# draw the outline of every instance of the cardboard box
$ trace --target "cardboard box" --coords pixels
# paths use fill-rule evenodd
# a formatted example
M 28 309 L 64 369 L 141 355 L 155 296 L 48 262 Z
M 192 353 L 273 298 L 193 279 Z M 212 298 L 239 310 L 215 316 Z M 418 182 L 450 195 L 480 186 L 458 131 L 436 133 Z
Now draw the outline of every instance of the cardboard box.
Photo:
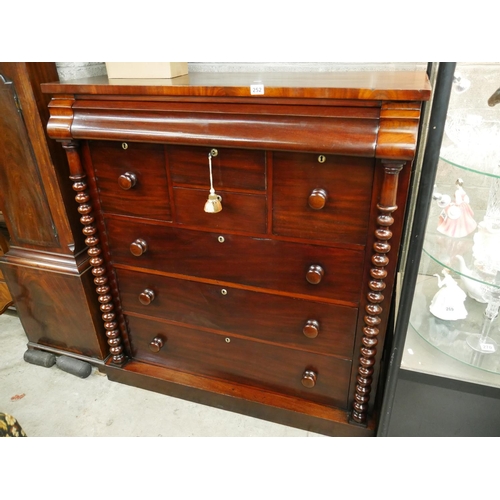
M 188 74 L 188 62 L 105 62 L 109 79 L 118 78 L 125 78 L 129 79 L 138 78 L 173 78 L 179 76 Z

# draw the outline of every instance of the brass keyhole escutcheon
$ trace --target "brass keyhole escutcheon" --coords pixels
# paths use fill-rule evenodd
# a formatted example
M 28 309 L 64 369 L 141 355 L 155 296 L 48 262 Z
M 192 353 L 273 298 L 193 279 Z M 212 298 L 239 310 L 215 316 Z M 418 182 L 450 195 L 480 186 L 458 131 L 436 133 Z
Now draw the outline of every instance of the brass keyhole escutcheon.
M 231 341 L 232 340 L 228 337 L 226 337 L 225 340 L 226 343 L 230 343 Z
M 218 150 L 214 148 L 215 149 L 211 149 L 210 154 L 212 157 L 216 157 L 218 154 Z
M 319 155 L 318 158 L 318 162 L 321 163 L 325 163 L 326 161 L 326 156 L 324 155 Z
M 125 141 L 123 144 L 122 142 L 122 147 L 124 150 L 128 149 L 128 145 Z
M 222 295 L 227 295 L 227 293 L 228 293 L 226 289 L 222 289 L 221 292 Z
M 223 243 L 225 242 L 225 238 L 222 236 L 218 236 L 218 241 L 219 243 Z

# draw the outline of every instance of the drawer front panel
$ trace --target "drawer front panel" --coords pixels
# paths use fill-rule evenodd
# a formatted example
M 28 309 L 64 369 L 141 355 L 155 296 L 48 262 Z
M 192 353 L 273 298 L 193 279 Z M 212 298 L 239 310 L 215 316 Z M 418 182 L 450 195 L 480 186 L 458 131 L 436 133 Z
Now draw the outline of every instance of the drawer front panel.
M 91 141 L 90 146 L 90 151 L 99 189 L 102 209 L 107 213 L 129 215 L 161 220 L 171 221 L 171 213 L 164 150 L 163 146 L 157 145 L 134 143 L 127 143 L 127 149 L 123 149 L 122 143 L 103 141 Z
M 187 324 L 246 336 L 292 347 L 320 353 L 336 355 L 351 359 L 352 355 L 357 309 L 261 293 L 234 288 L 145 274 L 128 270 L 118 269 L 117 274 L 119 283 L 122 306 L 126 314 L 130 312 Z M 149 303 L 141 303 L 139 297 L 145 290 L 152 291 L 154 299 Z
M 273 160 L 273 232 L 278 235 L 326 241 L 364 244 L 368 228 L 374 167 L 374 159 L 345 157 L 326 155 L 324 163 L 318 162 L 318 155 L 302 154 L 274 153 Z
M 354 303 L 358 302 L 362 282 L 363 252 L 359 251 L 325 247 L 219 233 L 202 232 L 143 223 L 139 225 L 116 219 L 107 221 L 109 240 L 113 262 L 121 264 L 159 270 L 163 272 L 265 288 L 285 292 L 340 300 Z M 311 284 L 306 278 L 312 266 L 320 266 L 324 273 L 319 284 Z M 137 257 L 131 254 L 130 245 L 138 239 L 145 241 L 147 249 L 143 254 Z
M 255 341 L 194 330 L 189 328 L 136 318 L 129 315 L 128 320 L 133 359 L 193 373 L 263 387 L 321 403 L 330 404 L 345 408 L 347 404 L 347 394 L 351 362 L 331 357 L 271 345 Z M 303 387 L 302 380 L 305 371 L 313 371 L 316 375 L 316 382 L 313 388 Z M 155 339 L 159 339 L 163 344 L 158 353 L 150 351 L 150 343 Z M 156 341 L 157 349 L 160 344 Z
M 174 197 L 177 222 L 188 225 L 201 226 L 207 228 L 229 230 L 233 228 L 250 232 L 265 233 L 267 225 L 266 220 L 266 197 L 262 196 L 220 191 L 216 192 L 221 196 L 222 211 L 215 213 L 206 213 L 203 208 L 208 197 L 209 190 L 174 188 Z
M 265 168 L 265 152 L 257 150 L 248 150 L 217 148 L 218 154 L 212 158 L 213 181 L 215 189 L 243 189 L 263 191 L 266 189 Z M 174 184 L 187 184 L 199 186 L 209 186 L 209 173 L 208 154 L 212 148 L 175 146 L 169 146 L 167 151 L 171 177 Z

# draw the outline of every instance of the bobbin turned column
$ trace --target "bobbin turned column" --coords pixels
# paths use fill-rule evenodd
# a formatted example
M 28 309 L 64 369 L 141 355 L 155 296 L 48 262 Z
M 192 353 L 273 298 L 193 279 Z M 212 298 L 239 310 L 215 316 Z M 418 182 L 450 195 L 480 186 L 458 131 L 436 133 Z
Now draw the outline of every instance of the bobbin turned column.
M 78 141 L 63 141 L 62 145 L 66 152 L 70 170 L 70 178 L 73 182 L 73 190 L 77 193 L 75 199 L 79 205 L 78 210 L 81 216 L 80 221 L 84 227 L 82 231 L 86 238 L 85 242 L 88 247 L 87 252 L 90 258 L 99 305 L 101 312 L 112 362 L 116 365 L 124 365 L 126 357 L 123 351 L 123 345 L 120 331 L 118 325 L 113 297 L 106 270 L 102 249 L 98 235 L 85 173 L 82 166 L 78 150 L 79 146 Z
M 379 330 L 378 326 L 381 322 L 380 316 L 383 311 L 382 305 L 385 299 L 382 293 L 386 286 L 385 279 L 387 275 L 386 267 L 389 263 L 388 255 L 391 249 L 389 241 L 393 235 L 390 229 L 394 222 L 392 215 L 398 208 L 396 204 L 399 174 L 405 162 L 384 160 L 382 163 L 384 167 L 384 176 L 380 198 L 377 207 L 379 211 L 375 233 L 376 240 L 373 246 L 374 253 L 371 258 L 370 279 L 368 283 L 369 290 L 367 294 L 368 303 L 365 308 L 363 335 L 356 380 L 356 384 L 353 407 L 351 417 L 356 423 L 365 423 L 366 419 L 376 359 Z

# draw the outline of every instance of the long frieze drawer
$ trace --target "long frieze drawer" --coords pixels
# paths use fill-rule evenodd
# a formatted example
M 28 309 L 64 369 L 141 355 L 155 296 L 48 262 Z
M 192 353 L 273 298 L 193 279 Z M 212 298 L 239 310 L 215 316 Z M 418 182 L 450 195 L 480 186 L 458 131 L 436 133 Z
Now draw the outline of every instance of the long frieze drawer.
M 291 293 L 338 300 L 358 304 L 361 288 L 363 264 L 363 251 L 302 244 L 269 239 L 240 236 L 223 233 L 197 231 L 150 224 L 145 221 L 139 224 L 116 219 L 108 219 L 107 224 L 111 255 L 116 265 L 122 264 L 160 271 L 171 274 L 233 283 Z
M 267 227 L 266 195 L 257 195 L 220 191 L 216 192 L 221 198 L 222 211 L 215 213 L 206 213 L 204 208 L 210 190 L 174 188 L 174 199 L 176 210 L 176 219 L 178 223 L 214 229 L 230 230 L 234 228 L 245 231 L 259 233 L 265 233 Z
M 211 158 L 214 184 L 215 189 L 244 189 L 262 191 L 266 190 L 266 183 L 265 152 L 261 150 L 252 150 L 217 148 L 217 154 Z M 168 146 L 167 152 L 171 177 L 174 184 L 186 184 L 200 186 L 209 185 L 209 170 L 208 155 L 213 148 L 200 147 Z
M 89 141 L 92 162 L 97 180 L 102 208 L 104 212 L 117 214 L 130 215 L 154 219 L 171 221 L 171 213 L 164 147 L 160 145 L 98 141 Z
M 234 333 L 291 347 L 348 358 L 352 358 L 357 309 L 257 292 L 142 273 L 122 269 L 118 269 L 117 274 L 122 305 L 124 311 L 215 330 Z
M 334 241 L 361 244 L 365 243 L 369 220 L 374 169 L 374 160 L 369 158 L 359 158 L 329 155 L 274 153 L 273 158 L 273 232 L 278 235 L 327 241 Z
M 320 355 L 235 337 L 200 331 L 175 325 L 170 325 L 129 316 L 127 320 L 129 326 L 132 355 L 134 359 L 196 374 L 258 386 L 317 402 L 346 408 L 351 362 L 333 357 Z

